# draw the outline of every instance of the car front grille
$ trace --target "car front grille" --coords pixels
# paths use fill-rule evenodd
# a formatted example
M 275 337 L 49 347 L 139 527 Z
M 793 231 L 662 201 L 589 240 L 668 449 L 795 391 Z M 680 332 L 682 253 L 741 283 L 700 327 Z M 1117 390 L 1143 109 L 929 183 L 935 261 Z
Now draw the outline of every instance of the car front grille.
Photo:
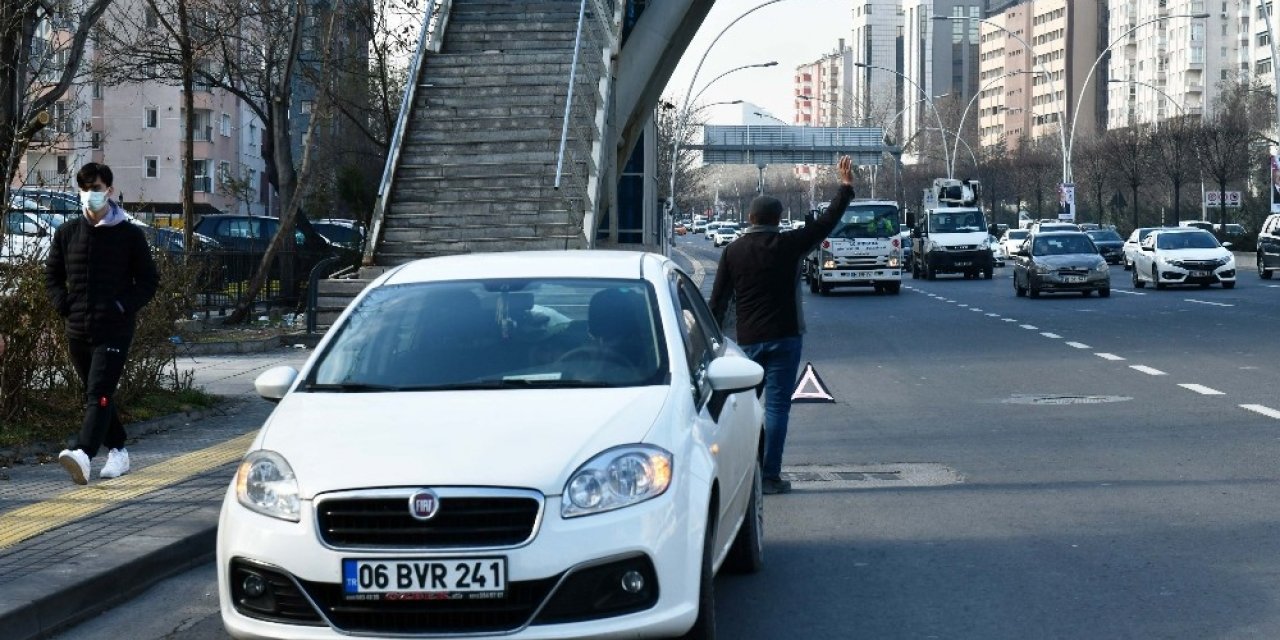
M 544 579 L 509 583 L 506 597 L 500 599 L 456 600 L 349 600 L 343 595 L 341 584 L 299 581 L 307 593 L 317 604 L 328 621 L 336 628 L 346 633 L 397 634 L 492 634 L 509 633 L 524 627 L 560 579 L 560 575 Z
M 1212 271 L 1223 265 L 1216 260 L 1202 261 L 1182 260 L 1182 266 L 1186 269 Z
M 330 547 L 361 549 L 442 549 L 511 547 L 525 543 L 534 536 L 543 504 L 540 494 L 531 491 L 511 490 L 478 490 L 473 492 L 465 489 L 438 490 L 439 506 L 437 515 L 426 521 L 414 518 L 409 511 L 409 498 L 417 489 L 359 492 L 323 497 L 316 502 L 316 519 L 320 538 Z
M 1063 268 L 1056 271 L 1059 276 L 1084 276 L 1088 274 L 1088 269 Z

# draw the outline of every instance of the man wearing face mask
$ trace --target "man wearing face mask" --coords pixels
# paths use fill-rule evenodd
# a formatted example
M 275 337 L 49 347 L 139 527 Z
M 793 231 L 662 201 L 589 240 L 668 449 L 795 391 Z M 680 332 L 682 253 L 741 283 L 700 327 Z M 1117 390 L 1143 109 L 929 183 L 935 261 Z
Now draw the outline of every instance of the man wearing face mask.
M 134 333 L 137 312 L 153 298 L 160 280 L 144 234 L 128 218 L 122 207 L 110 197 L 114 195 L 112 170 L 104 164 L 90 162 L 82 167 L 76 176 L 82 206 L 81 215 L 72 217 L 56 229 L 45 270 L 47 292 L 57 312 L 65 319 L 68 348 L 74 368 L 86 389 L 85 414 L 76 446 L 61 452 L 57 458 L 76 484 L 88 484 L 91 462 L 104 444 L 108 449 L 107 460 L 98 477 L 113 478 L 129 472 L 129 458 L 125 447 L 126 435 L 119 418 L 114 397 Z

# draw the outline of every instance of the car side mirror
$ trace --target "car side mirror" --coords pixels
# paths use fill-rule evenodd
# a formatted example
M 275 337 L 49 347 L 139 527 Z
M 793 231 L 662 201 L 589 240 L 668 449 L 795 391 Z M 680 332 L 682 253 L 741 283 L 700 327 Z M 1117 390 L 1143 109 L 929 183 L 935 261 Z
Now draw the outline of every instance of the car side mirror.
M 759 364 L 745 357 L 733 356 L 722 356 L 712 361 L 709 365 L 707 371 L 708 381 L 713 391 L 720 393 L 735 393 L 755 388 L 762 382 L 764 375 L 764 370 Z
M 1154 252 L 1154 246 L 1145 245 L 1141 247 L 1142 252 L 1143 251 L 1150 252 Z
M 259 375 L 254 382 L 255 390 L 266 400 L 274 403 L 280 401 L 287 393 L 297 379 L 298 371 L 291 366 L 280 366 L 268 370 Z

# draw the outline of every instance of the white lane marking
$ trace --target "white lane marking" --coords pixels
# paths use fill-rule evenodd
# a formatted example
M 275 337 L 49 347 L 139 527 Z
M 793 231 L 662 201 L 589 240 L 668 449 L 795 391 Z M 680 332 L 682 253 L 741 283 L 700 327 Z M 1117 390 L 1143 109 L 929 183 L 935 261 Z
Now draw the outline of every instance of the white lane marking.
M 1041 332 L 1040 336 L 1041 335 L 1047 338 L 1054 339 L 1060 339 L 1063 337 L 1055 333 L 1047 332 Z
M 1178 386 L 1203 395 L 1225 395 L 1225 393 L 1202 385 L 1190 383 L 1180 383 Z
M 675 251 L 687 259 L 692 265 L 694 272 L 691 277 L 696 287 L 701 287 L 706 277 L 706 269 L 703 265 L 701 259 L 695 257 L 680 247 L 675 247 Z
M 1269 288 L 1280 288 L 1280 285 L 1272 284 L 1270 285 L 1265 285 Z
M 1276 419 L 1280 419 L 1280 411 L 1262 405 L 1250 404 L 1241 404 L 1240 407 L 1253 412 Z
M 1194 303 L 1213 306 L 1224 307 L 1234 307 L 1234 304 L 1221 303 L 1215 302 L 1192 299 L 1184 299 L 1184 301 Z
M 1144 365 L 1130 365 L 1130 368 L 1143 373 L 1154 376 L 1159 376 L 1168 375 L 1164 372 Z
M 966 308 L 970 305 L 964 304 L 959 304 L 958 306 L 961 308 Z
M 1113 293 L 1114 292 L 1125 294 L 1143 296 L 1147 295 L 1146 293 L 1128 290 L 1122 289 L 1112 289 Z
M 1111 361 L 1124 361 L 1126 358 L 1111 353 L 1102 352 L 1098 353 L 1095 353 L 1095 355 L 1101 358 Z
M 944 302 L 951 303 L 955 303 L 955 300 L 949 299 L 944 299 Z
M 1019 326 L 1027 330 L 1038 330 L 1038 327 L 1028 324 L 1023 324 Z
M 978 308 L 970 308 L 970 311 L 975 312 L 981 313 L 982 311 L 982 309 Z
M 1091 349 L 1090 345 L 1078 342 L 1071 341 L 1064 343 L 1070 346 L 1079 349 Z
M 1003 321 L 1005 322 L 1009 322 L 1013 323 L 1014 322 L 1018 322 L 1018 320 L 1017 319 L 1009 318 L 1004 318 Z
M 986 313 L 985 315 L 988 317 L 997 318 L 1002 317 L 998 314 L 994 313 Z

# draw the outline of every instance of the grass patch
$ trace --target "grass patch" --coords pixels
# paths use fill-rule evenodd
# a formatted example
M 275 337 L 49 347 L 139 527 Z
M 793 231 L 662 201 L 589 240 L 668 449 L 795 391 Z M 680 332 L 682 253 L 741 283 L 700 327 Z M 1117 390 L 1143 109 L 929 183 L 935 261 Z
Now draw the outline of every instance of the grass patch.
M 280 328 L 269 327 L 267 328 L 242 328 L 209 330 L 191 334 L 188 338 L 188 342 L 199 343 L 231 342 L 267 339 L 284 335 L 284 330 Z
M 61 447 L 64 441 L 78 433 L 83 417 L 83 406 L 72 407 L 51 405 L 43 405 L 32 409 L 25 418 L 11 423 L 0 423 L 0 447 L 7 448 L 45 442 Z M 220 398 L 198 389 L 186 389 L 177 391 L 160 390 L 149 392 L 133 402 L 121 406 L 121 419 L 127 430 L 130 424 L 175 414 L 212 407 L 220 402 Z

